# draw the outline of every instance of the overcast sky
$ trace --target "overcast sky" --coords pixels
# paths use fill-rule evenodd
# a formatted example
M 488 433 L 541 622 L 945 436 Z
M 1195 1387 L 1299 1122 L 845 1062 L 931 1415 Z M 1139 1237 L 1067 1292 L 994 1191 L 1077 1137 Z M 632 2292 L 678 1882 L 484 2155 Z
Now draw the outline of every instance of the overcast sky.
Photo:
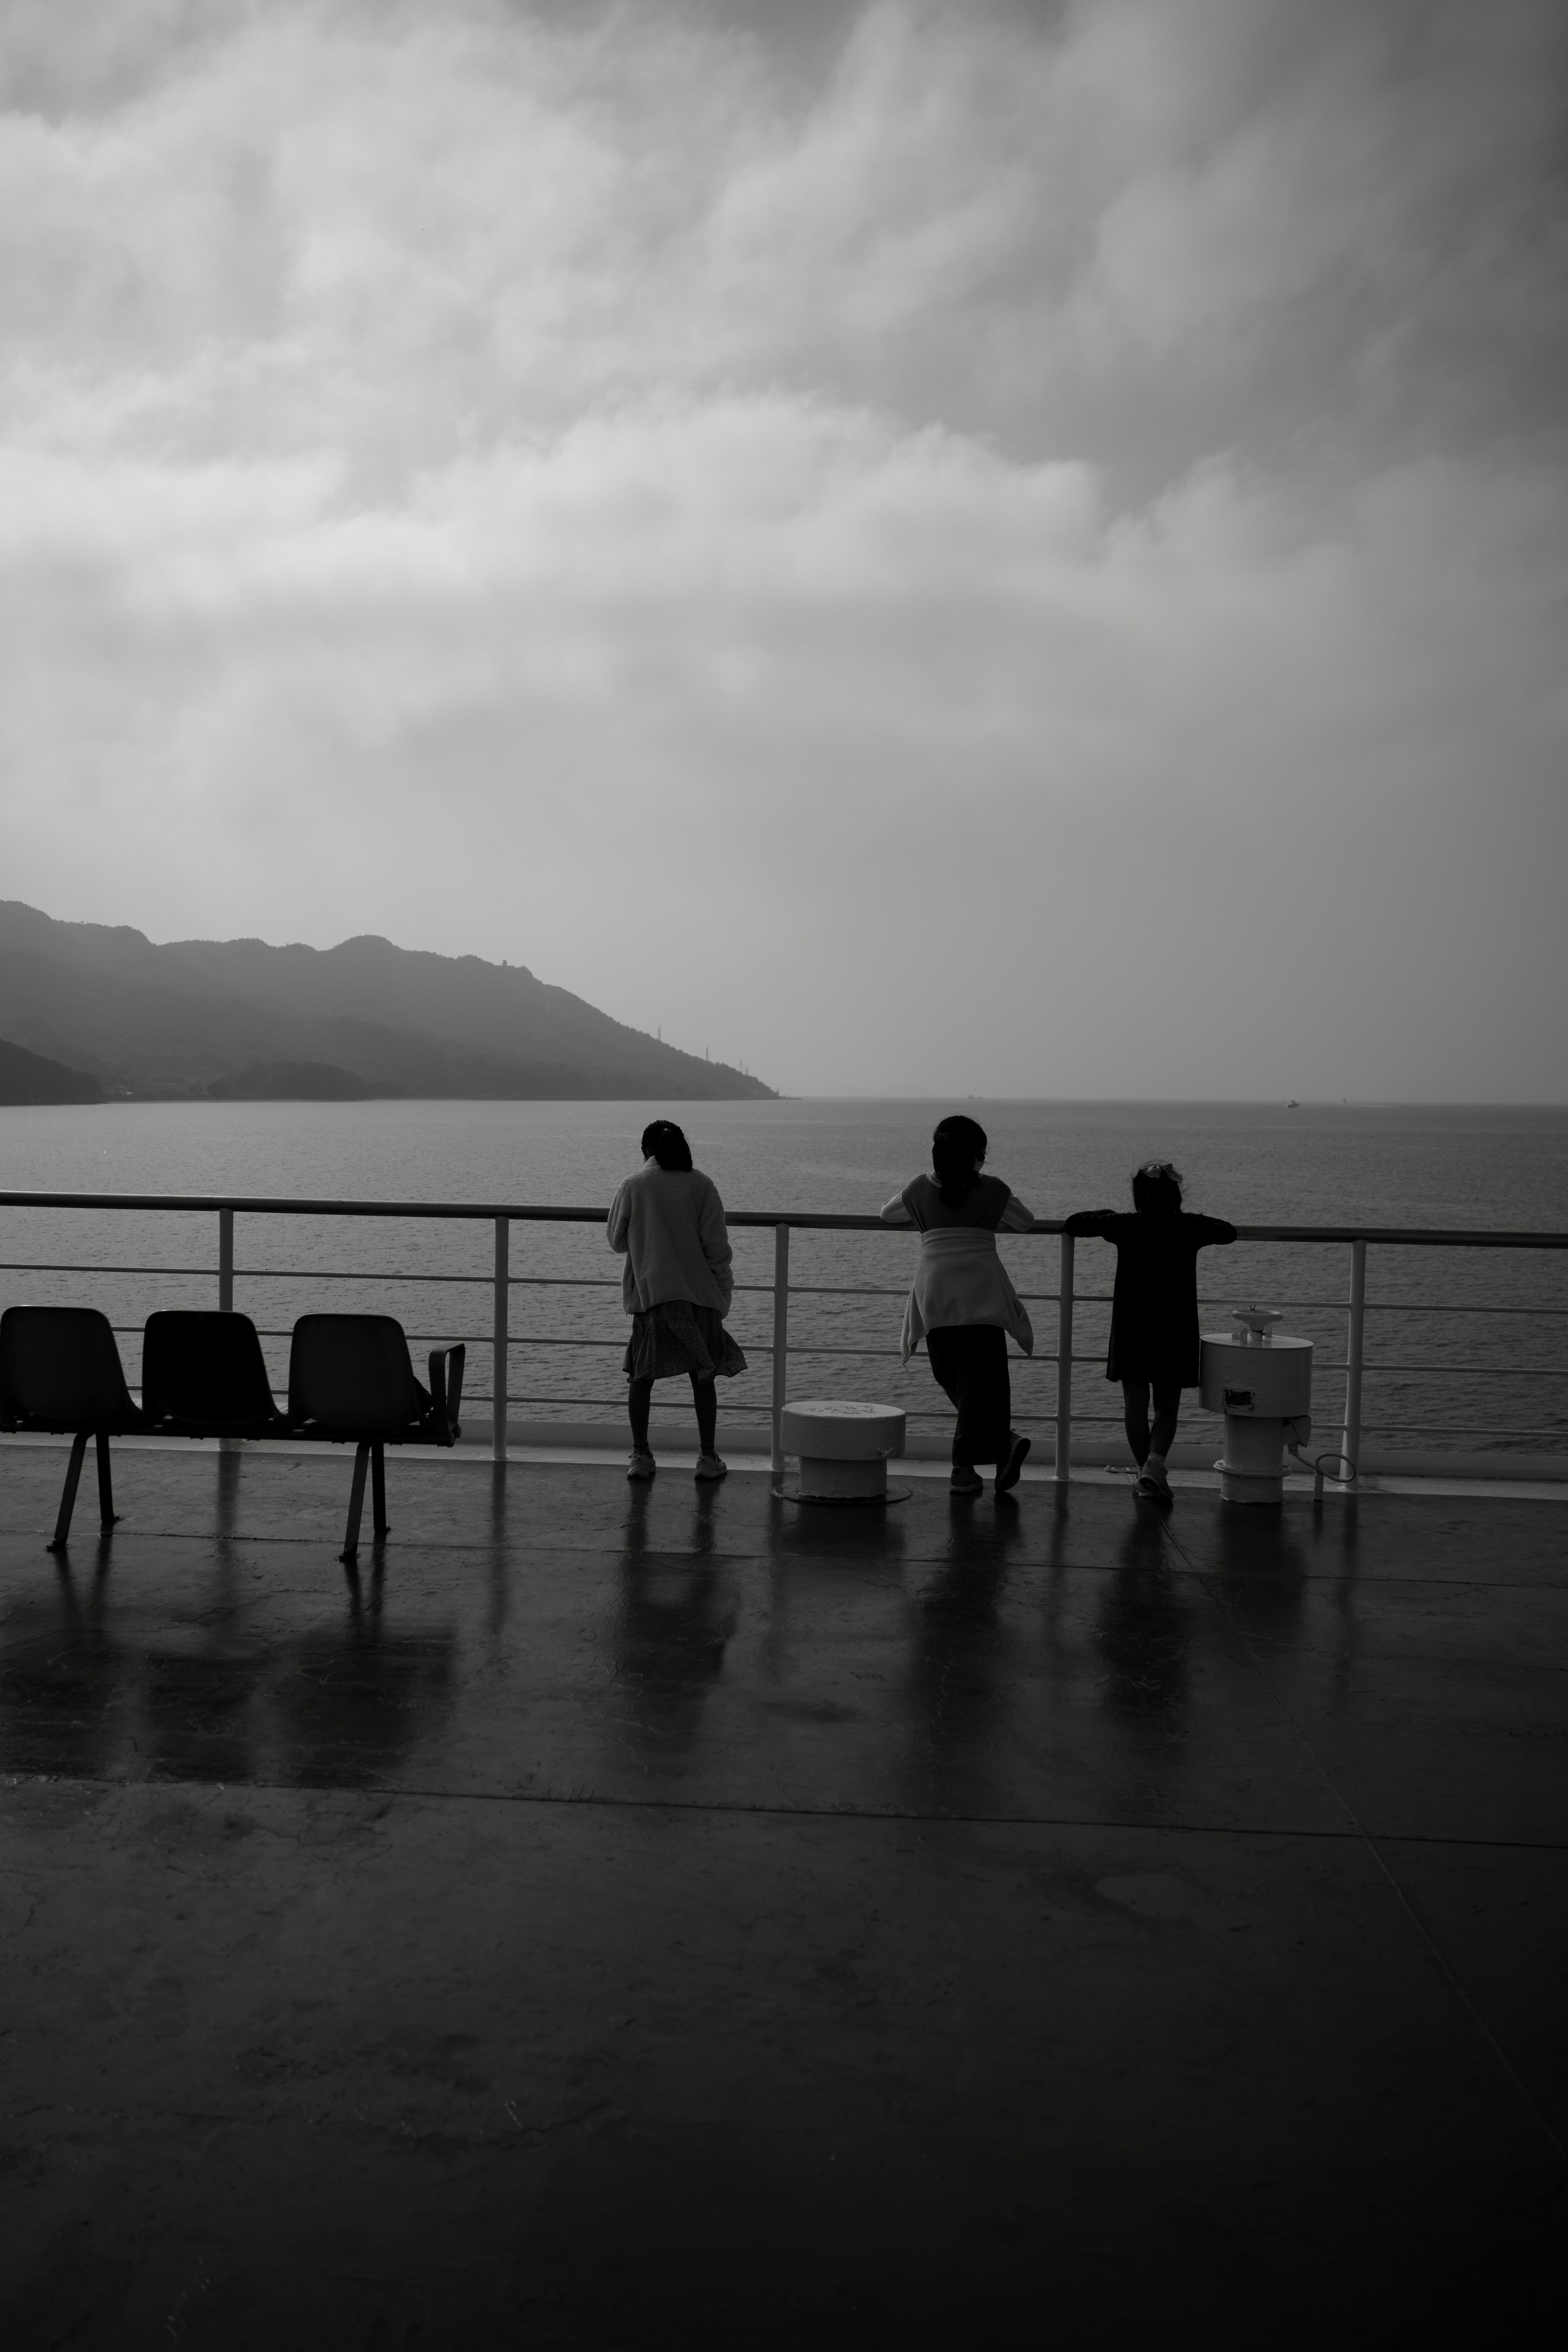
M 581 4 L 5 0 L 0 178 L 1 895 L 152 933 L 331 941 L 358 931 L 511 961 L 795 1092 L 1568 1098 L 1568 12 L 1560 0 L 1010 0 Z

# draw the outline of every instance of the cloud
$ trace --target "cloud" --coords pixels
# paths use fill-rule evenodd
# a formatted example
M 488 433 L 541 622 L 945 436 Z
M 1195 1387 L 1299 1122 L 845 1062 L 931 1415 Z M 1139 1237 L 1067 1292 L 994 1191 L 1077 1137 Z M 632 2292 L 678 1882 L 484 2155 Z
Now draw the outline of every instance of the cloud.
M 421 8 L 320 5 L 8 11 L 0 46 L 12 107 L 0 124 L 0 573 L 13 668 L 0 716 L 7 894 L 165 934 L 241 930 L 328 940 L 357 929 L 524 961 L 647 1025 L 701 1018 L 703 1040 L 787 1083 L 1275 1090 L 1281 1023 L 1322 1091 L 1562 1093 L 1565 1051 L 1538 1007 L 1565 978 L 1547 875 L 1561 873 L 1564 518 L 1561 16 L 1547 5 L 1360 6 L 1122 0 L 1064 8 L 876 5 L 776 30 L 773 12 L 728 7 Z M 1218 1028 L 1139 1009 L 1218 982 L 1226 925 L 1269 966 Z M 998 975 L 983 1024 L 968 983 L 911 1022 L 911 975 L 943 971 L 956 926 Z

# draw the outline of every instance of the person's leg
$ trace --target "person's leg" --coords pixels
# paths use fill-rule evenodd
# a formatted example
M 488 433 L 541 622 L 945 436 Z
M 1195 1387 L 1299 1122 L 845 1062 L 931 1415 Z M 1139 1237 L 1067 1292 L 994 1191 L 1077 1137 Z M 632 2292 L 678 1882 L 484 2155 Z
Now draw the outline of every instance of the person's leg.
M 984 1327 L 975 1335 L 984 1344 L 982 1354 L 991 1444 L 995 1447 L 996 1492 L 999 1496 L 1017 1486 L 1025 1460 L 1030 1450 L 1030 1440 L 1014 1429 L 1011 1423 L 1011 1381 L 1005 1333 L 998 1327 Z
M 1012 1450 L 1010 1370 L 1007 1358 L 1005 1334 L 999 1326 L 973 1326 L 966 1333 L 971 1370 L 966 1403 L 973 1457 L 978 1463 L 994 1463 L 999 1470 L 1006 1464 Z
M 633 1378 L 628 1383 L 628 1411 L 633 1445 L 637 1452 L 648 1451 L 648 1435 L 653 1379 L 649 1378 Z
M 716 1453 L 716 1430 L 717 1410 L 716 1382 L 712 1375 L 702 1375 L 693 1372 L 690 1376 L 700 1448 L 703 1454 L 710 1456 Z
M 969 1440 L 964 1402 L 966 1386 L 965 1327 L 942 1327 L 926 1333 L 927 1352 L 933 1374 L 957 1412 L 952 1451 L 952 1485 L 956 1491 L 967 1493 L 978 1492 L 981 1483 L 971 1454 L 966 1451 Z
M 1002 1468 L 1011 1455 L 1013 1434 L 1010 1425 L 1010 1378 L 1005 1333 L 998 1325 L 960 1326 L 950 1334 L 954 1345 L 958 1417 L 954 1444 L 955 1460 L 970 1465 L 993 1464 Z
M 1124 1403 L 1124 1425 L 1129 1444 L 1140 1471 L 1143 1467 L 1150 1451 L 1151 1436 L 1148 1415 L 1150 1394 L 1149 1382 L 1125 1379 L 1121 1383 Z
M 1169 1381 L 1156 1381 L 1152 1386 L 1154 1415 L 1148 1454 L 1143 1467 L 1163 1487 L 1169 1487 L 1166 1474 L 1166 1457 L 1176 1433 L 1181 1398 L 1180 1383 Z

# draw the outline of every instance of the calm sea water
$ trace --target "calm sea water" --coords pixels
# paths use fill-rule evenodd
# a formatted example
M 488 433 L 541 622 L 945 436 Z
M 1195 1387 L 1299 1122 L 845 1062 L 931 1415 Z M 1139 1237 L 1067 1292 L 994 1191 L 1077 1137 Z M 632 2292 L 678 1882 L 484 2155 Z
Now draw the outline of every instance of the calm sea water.
M 931 1121 L 946 1108 L 967 1108 L 991 1134 L 990 1163 L 1041 1217 L 1126 1202 L 1130 1169 L 1151 1153 L 1173 1159 L 1186 1175 L 1188 1205 L 1243 1223 L 1352 1223 L 1568 1231 L 1568 1110 L 812 1100 L 717 1105 L 416 1103 L 137 1105 L 0 1110 L 0 1187 L 25 1189 L 605 1205 L 650 1115 L 673 1113 L 731 1208 L 872 1213 L 924 1164 Z M 1560 1447 L 1568 1436 L 1568 1255 L 1383 1248 L 1370 1253 L 1367 1421 L 1384 1444 Z M 261 1325 L 279 1386 L 294 1316 L 324 1303 L 395 1311 L 420 1342 L 468 1338 L 487 1349 L 470 1370 L 469 1402 L 487 1400 L 491 1237 L 488 1226 L 257 1217 L 238 1221 L 237 1302 Z M 47 1298 L 103 1305 L 119 1327 L 132 1381 L 140 1360 L 134 1332 L 153 1306 L 214 1303 L 216 1238 L 211 1216 L 0 1210 L 0 1302 Z M 877 1395 L 942 1418 L 923 1361 L 900 1371 L 895 1339 L 915 1245 L 907 1234 L 796 1235 L 792 1242 L 792 1391 Z M 624 1330 L 615 1267 L 595 1227 L 514 1227 L 513 1393 L 521 1411 L 568 1415 L 621 1405 Z M 1315 1412 L 1325 1433 L 1341 1409 L 1348 1249 L 1241 1244 L 1205 1258 L 1200 1288 L 1216 1307 L 1256 1296 L 1288 1307 L 1288 1326 L 1319 1341 Z M 730 1423 L 767 1410 L 772 1236 L 738 1233 L 736 1328 L 754 1369 L 724 1393 Z M 1112 1254 L 1080 1244 L 1076 1402 L 1080 1419 L 1115 1421 L 1115 1395 L 1100 1378 Z M 1055 1346 L 1056 1239 L 1019 1237 L 1003 1244 L 1044 1349 Z M 1017 1371 L 1019 1411 L 1046 1419 L 1054 1409 L 1054 1369 L 1038 1362 Z

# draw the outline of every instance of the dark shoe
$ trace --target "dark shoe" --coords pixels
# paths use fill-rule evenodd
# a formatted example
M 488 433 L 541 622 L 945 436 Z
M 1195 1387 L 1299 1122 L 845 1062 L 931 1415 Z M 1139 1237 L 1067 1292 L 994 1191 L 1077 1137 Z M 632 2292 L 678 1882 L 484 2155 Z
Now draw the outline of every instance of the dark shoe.
M 1173 1506 L 1173 1498 L 1168 1481 L 1146 1471 L 1138 1478 L 1134 1491 L 1137 1496 L 1167 1509 Z
M 953 1466 L 950 1479 L 950 1494 L 968 1496 L 983 1492 L 983 1480 L 973 1465 L 963 1465 Z
M 657 1466 L 655 1458 L 650 1449 L 634 1447 L 630 1456 L 626 1475 L 629 1481 L 650 1480 L 656 1475 Z
M 1005 1462 L 998 1470 L 995 1482 L 995 1490 L 998 1495 L 1010 1491 L 1019 1481 L 1024 1462 L 1031 1449 L 1031 1439 L 1010 1432 L 1011 1447 Z

